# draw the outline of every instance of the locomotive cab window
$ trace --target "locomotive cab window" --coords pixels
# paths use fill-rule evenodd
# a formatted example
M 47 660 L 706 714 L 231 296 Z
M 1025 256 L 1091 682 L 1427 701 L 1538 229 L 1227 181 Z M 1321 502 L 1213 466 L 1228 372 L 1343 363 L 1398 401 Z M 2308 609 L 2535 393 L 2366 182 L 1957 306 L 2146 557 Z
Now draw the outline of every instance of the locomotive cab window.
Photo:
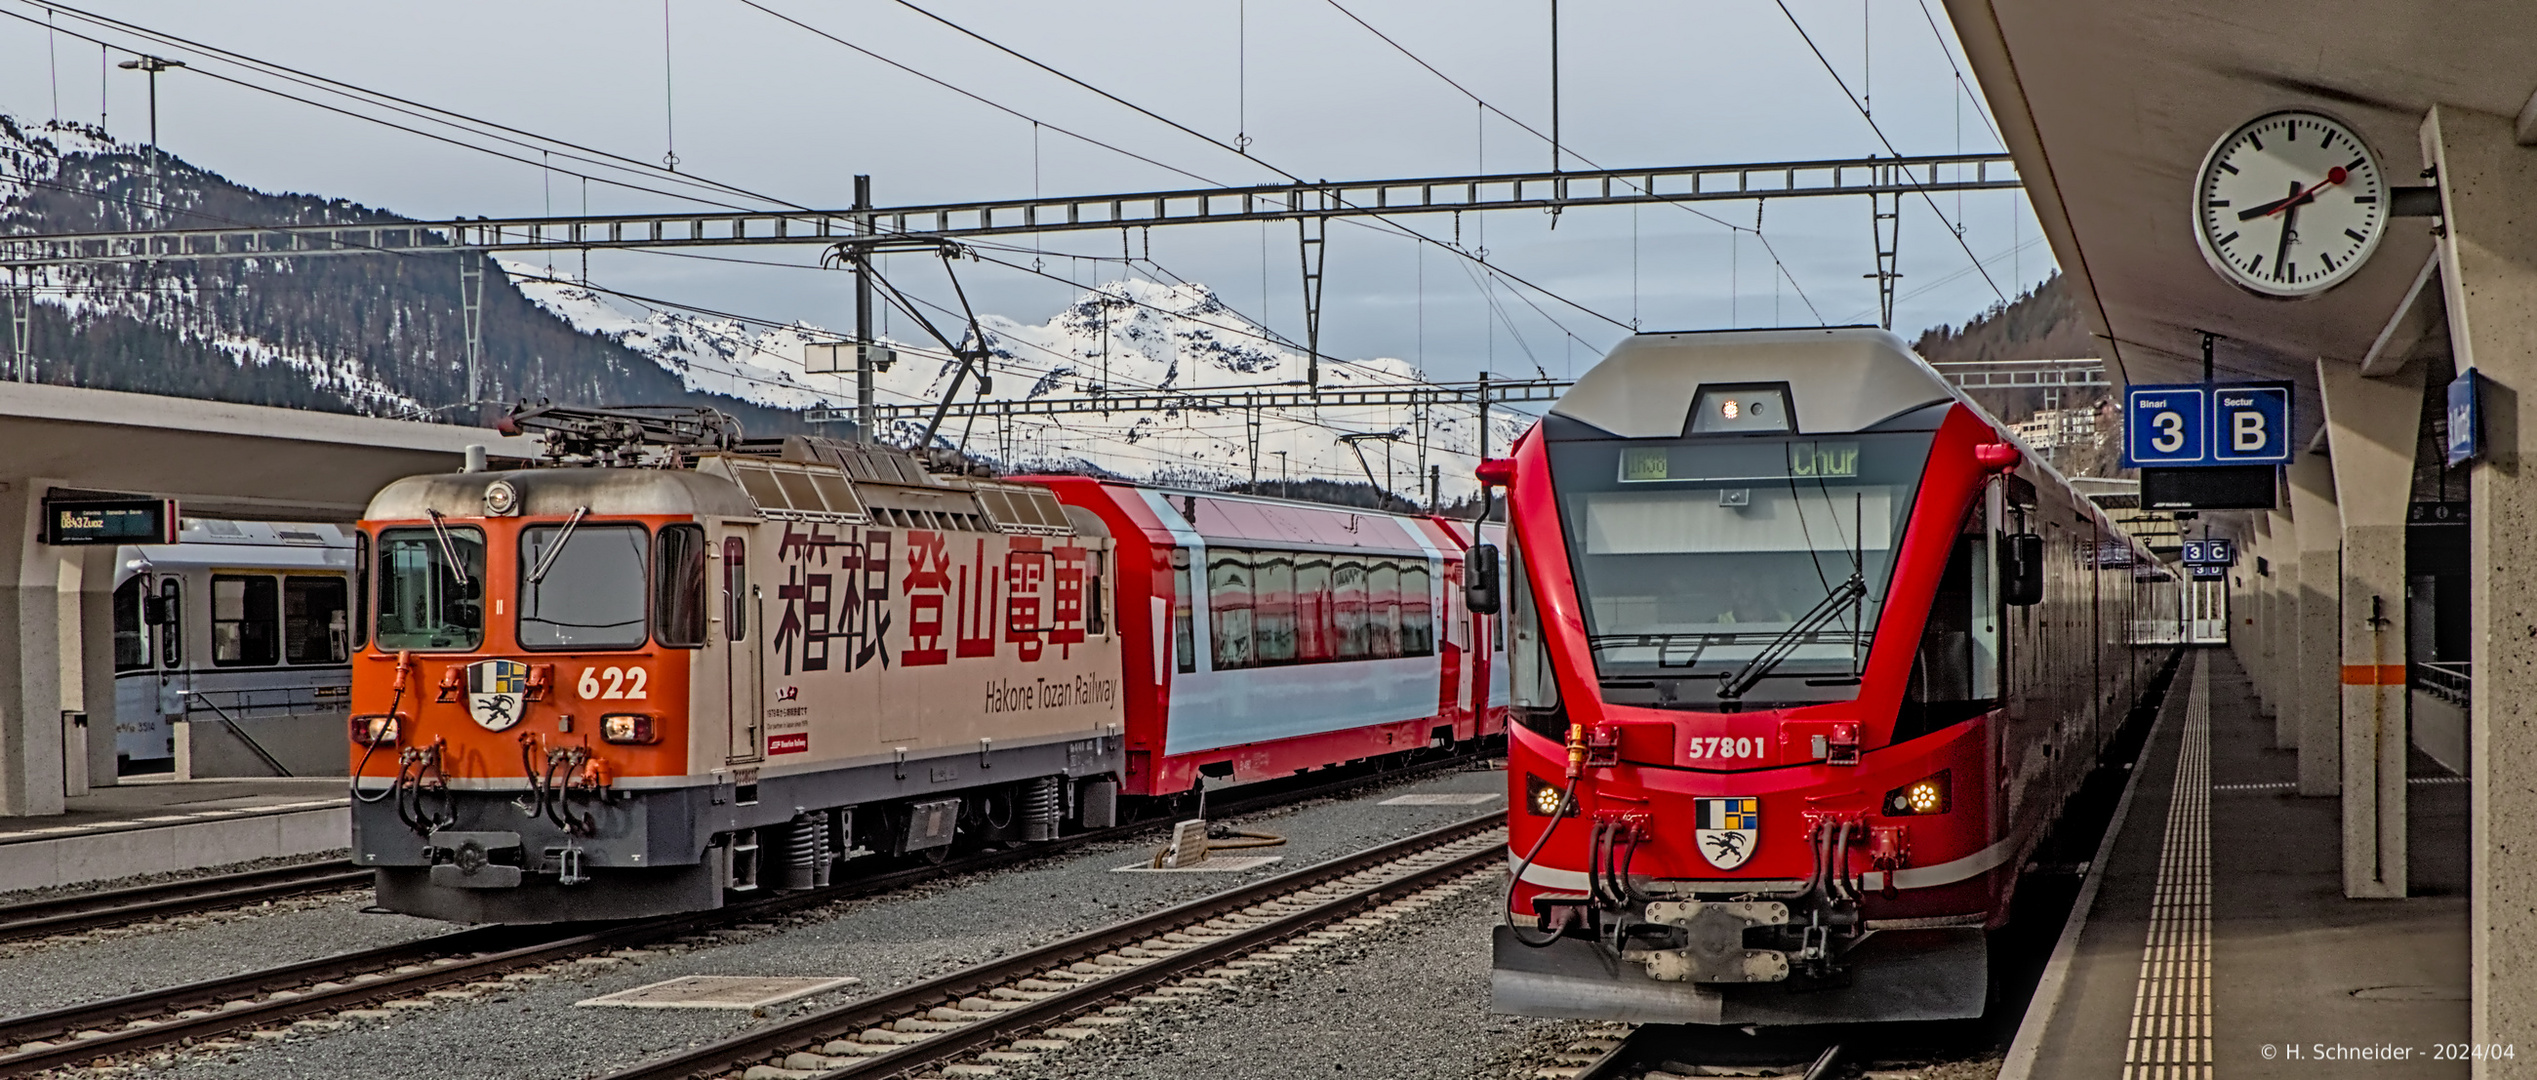
M 380 651 L 469 651 L 482 642 L 484 626 L 484 537 L 479 529 L 462 526 L 384 529 L 377 543 L 377 623 L 374 639 Z
M 1560 441 L 1549 447 L 1569 559 L 1598 673 L 1608 689 L 1648 694 L 1654 704 L 1714 708 L 1722 675 L 1747 680 L 1744 707 L 1852 699 L 1878 619 L 1930 445 L 1930 432 L 1805 436 L 1721 436 L 1674 439 Z
M 533 650 L 574 650 L 625 649 L 641 647 L 647 641 L 646 608 L 649 536 L 641 525 L 570 523 L 523 528 L 520 542 L 517 632 L 521 647 Z
M 1998 706 L 1999 615 L 1987 508 L 1978 502 L 1953 545 L 1919 643 L 1892 740 L 1899 743 L 1987 713 Z

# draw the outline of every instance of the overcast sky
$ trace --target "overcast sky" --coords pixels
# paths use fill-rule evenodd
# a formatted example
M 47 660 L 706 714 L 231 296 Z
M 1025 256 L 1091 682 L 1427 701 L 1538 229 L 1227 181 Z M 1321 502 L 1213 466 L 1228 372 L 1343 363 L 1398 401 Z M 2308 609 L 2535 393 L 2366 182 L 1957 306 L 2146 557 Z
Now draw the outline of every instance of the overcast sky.
M 683 171 L 814 207 L 845 206 L 852 175 L 872 174 L 881 205 L 1192 187 L 1196 180 L 1044 128 L 849 50 L 737 0 L 345 3 L 318 0 L 96 0 L 87 10 L 329 77 L 651 162 L 672 148 Z M 1276 181 L 1265 163 L 1306 178 L 1351 179 L 1546 168 L 1545 143 L 1469 100 L 1321 0 L 1086 0 L 1070 4 L 919 0 L 927 9 L 1225 143 L 1247 135 L 1250 161 L 1028 67 L 890 0 L 759 0 L 762 5 L 1055 127 L 1062 127 L 1222 184 Z M 1868 202 L 1859 198 L 1782 200 L 1761 221 L 1794 286 L 1774 269 L 1761 243 L 1674 206 L 1513 213 L 1463 223 L 1468 246 L 1487 248 L 1492 262 L 1592 311 L 1500 284 L 1508 319 L 1493 320 L 1467 260 L 1397 236 L 1332 226 L 1323 351 L 1345 357 L 1402 356 L 1440 379 L 1467 379 L 1479 370 L 1562 375 L 1587 365 L 1626 331 L 1874 321 Z M 1569 0 L 1561 6 L 1562 140 L 1576 155 L 1610 167 L 1846 158 L 1883 151 L 1870 129 L 1773 0 Z M 251 187 L 342 197 L 420 217 L 580 212 L 579 180 L 179 71 L 162 77 L 158 128 L 168 150 Z M 1944 9 L 1924 0 L 1787 0 L 1790 9 L 1852 88 L 1869 92 L 1877 122 L 1904 154 L 1998 150 L 1997 140 L 1956 79 Z M 1340 0 L 1346 7 L 1502 110 L 1549 130 L 1548 0 Z M 1907 336 L 1921 327 L 1968 318 L 1997 300 L 1964 248 L 1986 259 L 1989 278 L 2011 296 L 2049 273 L 2050 257 L 2021 196 L 2003 192 L 1938 197 L 1964 244 L 1917 199 L 1904 206 L 1900 264 Z M 784 321 L 852 323 L 844 275 L 644 254 L 603 253 L 590 261 L 597 285 Z M 126 139 L 147 136 L 146 83 L 139 73 L 103 68 L 98 45 L 0 18 L 0 110 L 20 118 L 97 121 L 102 99 L 109 129 Z M 1154 230 L 1151 259 L 1171 273 L 1215 287 L 1237 311 L 1302 338 L 1295 228 L 1253 223 Z M 995 267 L 967 267 L 965 279 L 983 310 L 1043 322 L 1077 290 Z M 1049 237 L 1048 272 L 1088 284 L 1129 272 L 1064 254 L 1118 256 L 1117 233 Z M 693 206 L 600 184 L 587 186 L 594 212 Z M 948 300 L 938 269 L 902 255 L 891 268 L 913 291 Z M 64 10 L 60 28 L 126 45 L 106 65 L 146 48 L 130 34 L 82 23 Z M 716 252 L 807 266 L 813 248 Z M 1704 204 L 1718 218 L 1751 226 L 1753 203 Z M 236 72 L 183 48 L 147 47 L 212 71 Z M 1449 238 L 1449 217 L 1410 219 L 1415 228 Z M 28 0 L 0 0 L 0 9 L 41 21 Z

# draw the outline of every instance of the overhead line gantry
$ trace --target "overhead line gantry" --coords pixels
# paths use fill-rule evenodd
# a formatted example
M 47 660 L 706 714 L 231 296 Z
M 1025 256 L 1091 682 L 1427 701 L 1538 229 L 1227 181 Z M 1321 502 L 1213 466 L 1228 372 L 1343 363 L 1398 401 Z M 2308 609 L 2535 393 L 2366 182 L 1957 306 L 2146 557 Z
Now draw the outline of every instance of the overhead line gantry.
M 1357 392 L 1323 391 L 1318 378 L 1323 231 L 1329 219 L 1586 207 L 2017 189 L 2022 185 L 2010 155 L 1979 153 L 1668 167 L 1458 175 L 1351 182 L 1322 181 L 1068 197 L 874 207 L 859 177 L 856 206 L 846 209 L 609 214 L 37 234 L 0 235 L 0 269 L 11 273 L 0 303 L 10 317 L 11 362 L 25 378 L 33 274 L 44 267 L 360 255 L 459 254 L 471 401 L 480 398 L 482 257 L 492 252 L 802 245 L 831 246 L 858 278 L 856 343 L 870 343 L 869 255 L 886 249 L 935 247 L 961 239 L 1279 220 L 1296 221 L 1303 268 L 1308 373 L 1303 394 L 1269 391 L 1258 402 L 1294 397 L 1293 406 L 1349 403 Z M 867 361 L 858 363 L 858 419 L 864 432 L 901 408 L 874 404 Z M 1519 400 L 1476 386 L 1459 391 L 1400 389 L 1426 405 L 1457 399 L 1479 404 Z M 1108 395 L 1082 411 L 1121 409 L 1144 397 L 1168 398 L 1167 408 L 1197 408 L 1186 395 Z M 1880 311 L 1891 312 L 1890 245 L 1880 232 Z

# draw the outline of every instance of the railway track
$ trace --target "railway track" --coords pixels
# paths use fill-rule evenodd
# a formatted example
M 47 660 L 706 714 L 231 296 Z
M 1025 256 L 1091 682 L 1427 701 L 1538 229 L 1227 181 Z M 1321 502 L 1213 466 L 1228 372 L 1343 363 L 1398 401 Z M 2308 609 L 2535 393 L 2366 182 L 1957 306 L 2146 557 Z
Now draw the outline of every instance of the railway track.
M 1716 1046 L 1716 1040 L 1744 1038 L 1712 1031 L 1685 1034 L 1685 1029 L 1653 1025 L 1603 1024 L 1589 1030 L 1533 1069 L 1533 1080 L 1685 1080 L 1718 1076 L 1777 1077 L 1789 1080 L 1827 1080 L 1844 1061 L 1845 1044 L 1819 1041 L 1800 1047 Z
M 589 928 L 573 925 L 472 928 L 396 945 L 347 953 L 0 1020 L 0 1077 L 22 1076 L 209 1038 L 392 1001 L 499 986 L 503 975 L 563 960 L 640 947 L 847 899 L 884 893 L 942 877 L 1018 864 L 1159 828 L 1159 819 L 1070 836 L 1055 842 L 989 851 L 867 877 L 823 889 L 779 894 L 711 910 Z M 1211 814 L 1231 816 L 1327 797 L 1461 766 L 1479 757 L 1475 753 L 1213 804 Z M 1497 821 L 1494 813 L 1472 822 Z
M 248 905 L 282 897 L 367 886 L 373 874 L 343 862 L 326 862 L 209 876 L 0 905 L 0 943 Z
M 1075 1024 L 1116 1023 L 1098 1011 L 1123 999 L 1207 992 L 1238 970 L 1223 966 L 1384 904 L 1472 875 L 1493 872 L 1504 857 L 1503 816 L 1490 813 L 941 976 L 912 986 L 753 1028 L 735 1037 L 648 1061 L 609 1075 L 607 1080 L 678 1080 L 739 1074 L 752 1080 L 815 1076 L 831 1080 L 911 1074 L 976 1055 L 988 1063 L 1022 1062 L 1090 1031 Z

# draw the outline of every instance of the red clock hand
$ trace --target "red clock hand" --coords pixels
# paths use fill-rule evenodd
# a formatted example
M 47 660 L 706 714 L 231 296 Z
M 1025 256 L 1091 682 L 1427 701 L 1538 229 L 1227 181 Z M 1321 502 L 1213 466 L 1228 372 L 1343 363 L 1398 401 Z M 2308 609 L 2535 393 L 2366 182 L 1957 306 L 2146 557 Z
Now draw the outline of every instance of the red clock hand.
M 2319 191 L 2328 186 L 2341 185 L 2349 176 L 2342 166 L 2335 166 L 2329 170 L 2324 180 L 2308 188 L 2297 196 L 2273 207 L 2266 215 L 2277 214 L 2290 207 L 2307 202 Z

